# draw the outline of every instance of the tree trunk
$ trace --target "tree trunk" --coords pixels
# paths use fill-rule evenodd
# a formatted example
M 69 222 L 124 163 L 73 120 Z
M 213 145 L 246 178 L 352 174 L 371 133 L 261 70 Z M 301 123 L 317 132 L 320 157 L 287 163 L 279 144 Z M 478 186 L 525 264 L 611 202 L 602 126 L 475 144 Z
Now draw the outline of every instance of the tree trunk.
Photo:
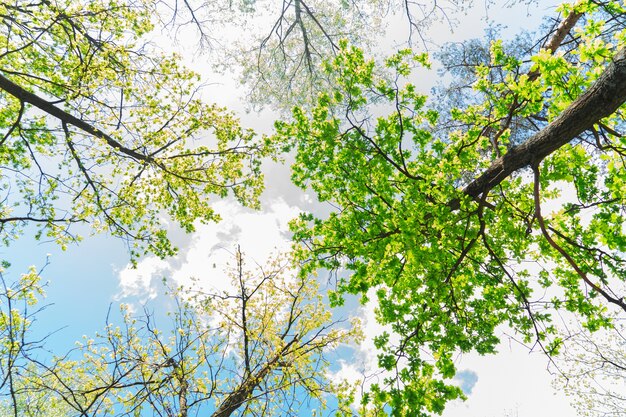
M 462 190 L 467 195 L 476 198 L 492 189 L 514 172 L 522 168 L 539 162 L 586 130 L 602 119 L 611 115 L 626 101 L 626 48 L 622 48 L 617 53 L 602 75 L 579 97 L 551 123 L 522 144 L 509 150 L 505 155 L 499 158 L 485 171 Z M 459 200 L 452 200 L 449 205 L 452 209 L 457 209 L 459 205 Z

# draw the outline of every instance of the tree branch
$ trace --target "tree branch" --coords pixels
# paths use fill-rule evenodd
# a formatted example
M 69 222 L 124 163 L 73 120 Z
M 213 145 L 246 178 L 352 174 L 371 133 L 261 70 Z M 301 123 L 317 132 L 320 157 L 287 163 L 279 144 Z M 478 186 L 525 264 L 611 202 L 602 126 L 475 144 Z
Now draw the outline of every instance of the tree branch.
M 535 217 L 537 218 L 542 234 L 546 240 L 568 263 L 588 286 L 604 297 L 609 303 L 614 304 L 626 312 L 626 304 L 623 297 L 617 298 L 613 297 L 606 291 L 590 279 L 585 272 L 575 261 L 569 253 L 554 241 L 548 232 L 541 212 L 540 197 L 540 174 L 538 164 L 533 161 L 534 185 L 533 191 L 535 208 Z
M 463 193 L 474 198 L 492 189 L 514 172 L 535 162 L 539 162 L 549 155 L 604 118 L 609 116 L 617 110 L 626 100 L 626 48 L 622 48 L 617 53 L 602 75 L 579 97 L 551 123 L 522 144 L 513 148 L 502 157 L 497 159 L 492 165 L 463 189 Z M 454 210 L 460 207 L 460 199 L 454 199 L 447 204 Z
M 0 89 L 11 95 L 19 100 L 23 103 L 29 103 L 46 113 L 57 118 L 62 122 L 76 127 L 81 130 L 95 137 L 105 140 L 108 145 L 126 155 L 138 161 L 155 162 L 152 157 L 137 152 L 124 146 L 106 133 L 90 124 L 55 106 L 51 103 L 32 93 L 0 74 Z

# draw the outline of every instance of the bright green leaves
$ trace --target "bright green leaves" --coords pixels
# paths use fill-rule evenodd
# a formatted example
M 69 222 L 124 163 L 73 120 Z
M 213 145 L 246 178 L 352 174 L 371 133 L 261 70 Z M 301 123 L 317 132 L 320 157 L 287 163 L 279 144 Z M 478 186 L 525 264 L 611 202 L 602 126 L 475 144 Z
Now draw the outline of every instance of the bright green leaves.
M 424 365 L 421 372 L 415 373 L 406 369 L 401 370 L 398 382 L 402 384 L 403 389 L 393 388 L 387 390 L 382 388 L 379 384 L 375 384 L 371 387 L 371 391 L 364 399 L 360 415 L 381 415 L 423 417 L 429 417 L 430 413 L 441 414 L 447 401 L 465 397 L 460 388 L 453 385 L 447 385 L 437 380 L 432 379 L 432 366 Z
M 511 216 L 518 217 L 532 207 L 532 202 L 518 190 L 519 182 L 502 186 L 513 199 L 519 194 L 519 207 L 513 209 L 504 204 L 488 210 L 477 201 L 460 198 L 460 210 L 452 210 L 450 202 L 460 197 L 458 188 L 481 154 L 470 144 L 482 140 L 479 129 L 438 138 L 435 127 L 439 114 L 427 107 L 426 99 L 409 84 L 399 88 L 395 76 L 377 78 L 370 64 L 357 49 L 345 48 L 332 65 L 340 74 L 338 91 L 325 94 L 308 116 L 302 109 L 295 109 L 293 122 L 277 124 L 277 140 L 292 143 L 297 153 L 292 176 L 297 185 L 313 189 L 321 200 L 330 202 L 340 209 L 321 220 L 305 214 L 291 224 L 295 238 L 312 251 L 300 250 L 300 255 L 309 261 L 307 268 L 326 268 L 350 273 L 339 284 L 339 292 L 366 295 L 370 289 L 376 289 L 378 321 L 390 326 L 394 337 L 384 334 L 374 339 L 379 352 L 379 366 L 391 374 L 384 383 L 374 387 L 367 404 L 372 410 L 390 406 L 393 415 L 424 415 L 425 411 L 440 413 L 446 400 L 460 397 L 460 390 L 446 381 L 454 377 L 455 369 L 451 357 L 457 351 L 492 353 L 500 339 L 494 334 L 497 326 L 508 322 L 527 338 L 545 337 L 549 330 L 535 327 L 523 307 L 533 292 L 523 271 L 515 272 L 504 265 L 512 255 L 520 261 L 534 240 L 527 238 L 526 225 L 510 221 Z M 403 52 L 387 61 L 400 76 L 404 73 L 407 54 Z M 370 106 L 392 105 L 393 110 L 386 116 L 374 117 L 367 113 Z M 549 317 L 538 314 L 534 320 L 548 323 Z M 341 304 L 340 294 L 333 294 L 333 304 Z
M 515 70 L 521 66 L 520 59 L 506 53 L 503 44 L 502 40 L 497 40 L 492 42 L 490 46 L 491 60 L 491 65 L 498 66 L 502 67 L 505 71 L 511 71 Z
M 109 329 L 102 339 L 116 348 L 102 349 L 87 341 L 82 372 L 71 384 L 84 383 L 85 401 L 95 398 L 95 381 L 108 371 L 106 355 L 121 353 L 130 373 L 150 382 L 152 377 L 167 381 L 170 396 L 192 386 L 197 395 L 207 396 L 215 389 L 254 393 L 232 373 L 216 386 L 205 374 L 183 378 L 185 369 L 211 368 L 205 358 L 232 348 L 239 352 L 227 362 L 275 388 L 287 379 L 306 392 L 322 393 L 318 379 L 302 381 L 301 374 L 324 378 L 323 351 L 357 334 L 324 328 L 330 318 L 316 289 L 301 277 L 321 267 L 338 272 L 338 290 L 328 295 L 332 305 L 342 305 L 344 293 L 377 299 L 376 318 L 388 330 L 374 340 L 383 377 L 363 399 L 363 414 L 424 415 L 441 412 L 447 400 L 463 397 L 453 382 L 457 352 L 495 353 L 501 329 L 506 325 L 522 340 L 555 355 L 564 344 L 551 317 L 562 309 L 575 314 L 589 332 L 610 326 L 611 283 L 624 283 L 626 238 L 623 116 L 619 111 L 541 161 L 528 157 L 536 178 L 523 171 L 496 180 L 483 196 L 462 191 L 488 168 L 508 163 L 507 153 L 557 118 L 596 80 L 626 38 L 608 22 L 607 13 L 624 13 L 623 4 L 583 1 L 561 8 L 566 13 L 586 13 L 571 35 L 575 41 L 524 52 L 496 39 L 484 48 L 484 59 L 468 64 L 466 86 L 472 95 L 458 99 L 456 108 L 436 107 L 408 81 L 415 66 L 428 66 L 428 56 L 403 49 L 380 65 L 344 40 L 337 45 L 337 55 L 324 65 L 320 86 L 332 86 L 314 102 L 294 109 L 292 121 L 276 122 L 276 135 L 259 141 L 226 111 L 196 99 L 198 76 L 182 67 L 177 56 L 164 56 L 142 44 L 155 10 L 150 2 L 99 2 L 78 6 L 20 3 L 22 8 L 2 4 L 2 16 L 16 15 L 16 30 L 0 32 L 0 74 L 23 89 L 12 94 L 4 81 L 0 112 L 2 181 L 0 189 L 7 198 L 0 208 L 3 219 L 27 213 L 44 225 L 43 231 L 62 243 L 74 237 L 65 229 L 70 222 L 91 222 L 95 229 L 131 239 L 135 256 L 147 249 L 164 257 L 175 252 L 167 238 L 166 223 L 172 221 L 189 233 L 198 223 L 219 220 L 209 205 L 211 198 L 233 195 L 242 203 L 256 208 L 262 187 L 260 160 L 279 150 L 295 152 L 292 180 L 335 208 L 324 219 L 305 214 L 292 222 L 298 260 L 306 262 L 298 279 L 235 277 L 240 292 L 206 299 L 201 294 L 178 315 L 171 339 L 152 332 L 144 345 L 131 315 L 124 318 L 127 330 Z M 276 61 L 277 54 L 256 62 L 273 80 L 285 80 L 295 62 Z M 134 393 L 125 392 L 103 404 L 103 411 L 121 407 L 132 413 Z M 181 343 L 194 352 L 175 365 L 167 360 Z M 201 317 L 215 310 L 223 315 L 218 327 L 205 327 Z M 294 352 L 291 347 L 314 335 L 323 335 L 322 342 Z M 285 324 L 285 306 L 299 306 L 293 315 L 306 320 Z M 2 237 L 7 244 L 20 230 L 4 228 Z M 66 362 L 60 371 L 69 376 L 78 362 Z M 45 102 L 23 101 L 29 93 L 38 94 Z M 248 365 L 251 360 L 268 372 L 260 375 Z M 301 68 L 315 63 L 304 53 Z M 346 386 L 345 403 L 355 397 Z M 242 324 L 240 311 L 251 313 Z M 619 306 L 621 294 L 611 301 Z
M 615 189 L 614 185 L 623 175 L 623 169 L 611 170 L 616 162 L 621 166 L 621 153 L 613 149 L 605 149 L 600 158 L 581 146 L 565 146 L 546 161 L 542 177 L 542 188 L 559 185 L 560 193 L 552 195 L 564 201 L 559 211 L 553 215 L 548 226 L 549 230 L 584 274 L 600 288 L 610 288 L 617 281 L 621 281 L 625 275 L 623 256 L 625 237 L 623 225 L 626 220 L 622 214 L 624 202 L 622 192 Z M 606 301 L 595 288 L 590 288 L 582 284 L 580 275 L 571 271 L 571 262 L 567 261 L 545 241 L 540 240 L 541 257 L 549 262 L 554 262 L 558 267 L 553 269 L 553 277 L 564 290 L 564 297 L 555 302 L 555 307 L 563 307 L 569 311 L 578 313 L 583 319 L 583 325 L 593 331 L 610 324 L 610 311 L 607 307 Z
M 323 95 L 310 113 L 296 107 L 292 122 L 277 123 L 276 141 L 289 143 L 296 152 L 293 176 L 295 184 L 315 191 L 321 201 L 329 201 L 335 209 L 324 219 L 305 214 L 291 224 L 295 239 L 303 243 L 297 254 L 308 261 L 307 270 L 322 268 L 338 271 L 338 293 L 333 293 L 332 303 L 342 304 L 341 293 L 361 294 L 364 300 L 377 296 L 376 318 L 388 330 L 374 339 L 380 365 L 387 377 L 364 398 L 365 408 L 374 414 L 417 415 L 440 412 L 446 401 L 461 395 L 448 381 L 456 374 L 452 357 L 459 352 L 495 353 L 500 328 L 507 325 L 526 343 L 540 347 L 548 355 L 556 354 L 564 343 L 552 318 L 557 310 L 573 311 L 589 331 L 610 325 L 608 285 L 623 280 L 624 217 L 623 213 L 623 150 L 618 127 L 623 125 L 622 117 L 614 114 L 595 129 L 554 152 L 539 165 L 538 188 L 524 171 L 499 180 L 486 196 L 467 197 L 462 189 L 491 167 L 507 163 L 506 154 L 559 116 L 599 76 L 618 47 L 605 41 L 608 28 L 592 7 L 584 26 L 578 32 L 584 41 L 567 54 L 544 49 L 531 56 L 523 56 L 500 41 L 491 42 L 487 61 L 473 68 L 473 94 L 468 105 L 439 112 L 405 80 L 415 62 L 405 50 L 385 61 L 386 69 L 379 69 L 357 49 L 343 45 L 336 59 L 325 66 L 335 78 L 336 88 Z
M 400 50 L 385 60 L 385 66 L 395 71 L 397 75 L 405 77 L 410 75 L 416 64 L 425 68 L 430 68 L 431 66 L 428 54 L 424 53 L 416 54 L 412 49 L 408 48 Z

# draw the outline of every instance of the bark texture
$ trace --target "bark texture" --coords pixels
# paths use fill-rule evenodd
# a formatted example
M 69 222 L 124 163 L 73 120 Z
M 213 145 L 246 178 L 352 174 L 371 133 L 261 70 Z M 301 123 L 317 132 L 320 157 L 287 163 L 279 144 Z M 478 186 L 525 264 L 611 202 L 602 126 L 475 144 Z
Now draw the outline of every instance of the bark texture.
M 463 189 L 464 194 L 476 198 L 492 189 L 514 172 L 524 167 L 539 163 L 543 159 L 576 137 L 602 119 L 611 115 L 626 101 L 626 48 L 622 48 L 617 53 L 602 75 L 560 115 L 551 123 L 522 144 L 509 150 L 506 154 L 499 158 L 486 170 Z M 458 201 L 451 201 L 450 206 L 454 209 L 458 208 Z
M 57 107 L 50 102 L 23 88 L 9 79 L 0 74 L 0 91 L 6 92 L 21 101 L 19 102 L 31 104 L 42 111 L 60 120 L 62 123 L 72 125 L 88 134 L 105 140 L 108 145 L 133 158 L 139 161 L 153 162 L 149 156 L 137 152 L 124 146 L 109 135 L 91 124 Z

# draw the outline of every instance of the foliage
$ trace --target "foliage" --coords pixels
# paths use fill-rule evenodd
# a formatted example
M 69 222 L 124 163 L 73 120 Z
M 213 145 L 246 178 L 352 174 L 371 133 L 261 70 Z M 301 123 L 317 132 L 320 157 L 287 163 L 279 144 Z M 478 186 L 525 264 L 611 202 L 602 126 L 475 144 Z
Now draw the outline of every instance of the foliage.
M 155 1 L 54 1 L 4 2 L 0 6 L 0 159 L 2 203 L 0 207 L 0 239 L 6 244 L 17 238 L 28 224 L 38 224 L 37 238 L 45 236 L 63 245 L 78 238 L 69 227 L 74 223 L 90 222 L 94 231 L 105 231 L 127 240 L 135 257 L 146 249 L 162 256 L 173 254 L 175 250 L 167 238 L 165 225 L 169 219 L 188 232 L 194 230 L 194 221 L 208 222 L 219 219 L 208 204 L 213 196 L 224 197 L 231 192 L 240 202 L 255 207 L 262 187 L 260 159 L 269 153 L 250 131 L 241 128 L 233 115 L 214 105 L 206 105 L 199 97 L 199 76 L 181 66 L 179 56 L 162 53 L 147 40 L 156 16 Z
M 587 329 L 579 328 L 569 334 L 567 346 L 558 360 L 557 387 L 565 391 L 572 398 L 572 402 L 582 416 L 613 416 L 620 415 L 626 407 L 626 401 L 624 387 L 624 373 L 626 369 L 625 355 L 626 341 L 624 331 L 623 320 L 617 319 L 613 329 L 592 334 Z
M 339 54 L 326 68 L 338 87 L 321 96 L 313 110 L 294 109 L 292 122 L 277 122 L 277 140 L 291 144 L 297 155 L 292 178 L 299 187 L 312 189 L 321 201 L 328 201 L 338 209 L 324 219 L 305 214 L 292 224 L 296 239 L 303 243 L 298 254 L 309 262 L 307 271 L 322 268 L 346 272 L 332 300 L 341 305 L 343 293 L 377 294 L 377 319 L 393 330 L 378 336 L 379 366 L 392 374 L 382 384 L 374 385 L 365 401 L 394 415 L 425 415 L 442 412 L 445 402 L 462 394 L 449 380 L 456 374 L 453 358 L 457 352 L 495 353 L 499 325 L 511 326 L 527 344 L 540 347 L 547 355 L 555 355 L 563 343 L 552 320 L 561 310 L 577 313 L 584 327 L 592 331 L 611 326 L 611 311 L 626 311 L 619 289 L 625 276 L 624 252 L 623 141 L 623 121 L 624 83 L 624 8 L 616 2 L 584 2 L 560 7 L 565 16 L 540 49 L 530 56 L 509 55 L 499 39 L 490 44 L 489 62 L 472 67 L 474 99 L 464 107 L 448 109 L 449 115 L 440 115 L 407 79 L 413 66 L 426 64 L 425 57 L 404 50 L 387 60 L 386 65 L 395 75 L 390 82 L 360 50 L 344 43 Z M 595 93 L 615 99 L 612 105 L 605 98 L 593 105 L 600 114 L 585 125 L 576 114 Z M 514 120 L 524 121 L 525 142 L 516 147 L 509 141 Z M 438 129 L 439 118 L 455 121 L 457 129 Z M 576 45 L 564 54 L 557 49 L 563 44 Z M 393 110 L 386 116 L 373 116 L 385 107 Z M 540 210 L 548 201 L 553 211 Z M 609 79 L 617 66 L 620 74 Z
M 455 27 L 459 18 L 475 2 L 466 0 L 416 0 L 410 1 L 388 0 L 345 0 L 334 2 L 319 0 L 294 0 L 278 2 L 267 0 L 209 1 L 174 1 L 168 9 L 170 18 L 165 20 L 166 25 L 177 28 L 180 24 L 193 29 L 201 50 L 220 58 L 216 60 L 223 69 L 240 74 L 240 80 L 247 90 L 247 105 L 252 108 L 267 106 L 288 113 L 294 105 L 313 106 L 318 93 L 332 87 L 332 78 L 320 70 L 322 62 L 333 58 L 339 50 L 339 41 L 344 39 L 367 50 L 377 50 L 377 44 L 388 30 L 390 19 L 406 35 L 408 45 L 430 46 L 432 42 L 427 30 L 434 23 L 445 22 L 449 28 Z M 238 36 L 228 36 L 223 33 L 234 34 Z M 510 1 L 510 6 L 519 1 Z
M 37 305 L 39 297 L 45 295 L 40 275 L 42 270 L 38 271 L 33 267 L 29 271 L 13 282 L 7 277 L 6 269 L 8 265 L 5 261 L 0 270 L 0 338 L 1 342 L 0 347 L 0 413 L 5 416 L 34 415 L 49 417 L 65 416 L 65 408 L 43 402 L 35 401 L 34 397 L 24 395 L 25 388 L 23 381 L 31 379 L 35 375 L 33 366 L 30 358 L 43 348 L 44 340 L 30 340 L 31 325 L 44 308 Z
M 287 259 L 277 258 L 267 266 L 247 269 L 240 251 L 236 251 L 236 264 L 229 272 L 232 288 L 216 293 L 203 292 L 200 280 L 195 281 L 192 288 L 179 288 L 170 295 L 175 302 L 171 330 L 158 329 L 153 314 L 137 315 L 127 306 L 122 306 L 122 325 L 108 324 L 104 332 L 79 343 L 73 351 L 46 361 L 38 354 L 21 352 L 30 336 L 29 324 L 19 325 L 25 318 L 13 309 L 13 323 L 2 326 L 2 331 L 19 335 L 19 339 L 7 337 L 5 345 L 14 344 L 13 354 L 2 352 L 3 381 L 12 381 L 9 387 L 0 387 L 2 393 L 10 394 L 3 407 L 24 416 L 39 416 L 45 409 L 64 410 L 64 416 L 136 416 L 143 415 L 180 416 L 195 415 L 200 412 L 223 417 L 231 415 L 298 415 L 301 406 L 316 404 L 321 411 L 336 392 L 328 377 L 328 355 L 341 344 L 361 338 L 358 322 L 334 322 L 314 279 L 296 277 Z M 23 277 L 21 282 L 31 278 L 20 297 L 35 303 L 34 292 L 39 291 L 34 272 Z M 7 363 L 19 356 L 30 363 L 27 373 Z M 12 297 L 13 290 L 7 290 L 2 294 L 5 299 Z
M 495 353 L 501 327 L 511 327 L 524 342 L 552 356 L 563 350 L 574 366 L 590 367 L 588 360 L 566 354 L 577 350 L 573 338 L 565 339 L 554 322 L 561 313 L 574 314 L 584 332 L 610 331 L 626 309 L 623 293 L 626 242 L 624 106 L 626 99 L 626 9 L 623 2 L 582 0 L 559 7 L 560 14 L 538 39 L 529 34 L 507 44 L 492 30 L 487 41 L 448 47 L 440 56 L 455 81 L 441 89 L 436 103 L 409 81 L 414 67 L 429 67 L 428 56 L 405 49 L 388 58 L 382 66 L 364 54 L 385 7 L 403 6 L 411 28 L 419 34 L 433 17 L 462 2 L 342 1 L 339 7 L 317 0 L 284 1 L 268 34 L 250 30 L 244 53 L 235 53 L 247 83 L 253 87 L 252 104 L 270 101 L 280 109 L 297 103 L 292 120 L 276 122 L 276 135 L 259 140 L 225 110 L 200 101 L 199 77 L 149 41 L 156 26 L 194 27 L 207 46 L 211 39 L 206 22 L 220 21 L 248 28 L 248 18 L 268 4 L 260 0 L 205 3 L 206 8 L 192 2 L 20 0 L 0 4 L 0 238 L 6 246 L 34 224 L 37 238 L 47 237 L 63 245 L 77 239 L 75 222 L 127 239 L 133 258 L 148 250 L 162 257 L 176 253 L 166 234 L 170 220 L 189 233 L 197 223 L 219 220 L 209 204 L 213 198 L 234 195 L 241 203 L 257 208 L 262 185 L 260 162 L 280 149 L 294 151 L 293 182 L 336 208 L 325 218 L 306 213 L 292 223 L 299 272 L 280 261 L 252 273 L 245 272 L 241 253 L 237 253 L 231 292 L 209 293 L 193 288 L 175 289 L 171 330 L 158 330 L 149 311 L 140 317 L 125 308 L 121 326 L 109 325 L 102 334 L 82 342 L 72 352 L 49 359 L 43 353 L 44 341 L 29 340 L 40 276 L 33 270 L 0 292 L 0 379 L 1 410 L 14 415 L 177 415 L 297 415 L 303 405 L 324 409 L 331 395 L 337 402 L 337 414 L 424 416 L 442 413 L 446 402 L 464 396 L 452 381 L 458 352 Z M 321 268 L 339 273 L 338 290 L 328 295 L 332 305 L 341 306 L 347 293 L 377 298 L 377 320 L 389 330 L 374 339 L 383 376 L 355 405 L 357 385 L 328 383 L 328 356 L 340 343 L 360 338 L 359 327 L 334 322 L 311 274 Z M 620 370 L 619 352 L 579 339 L 580 346 Z M 617 394 L 588 391 L 594 399 L 615 399 Z

